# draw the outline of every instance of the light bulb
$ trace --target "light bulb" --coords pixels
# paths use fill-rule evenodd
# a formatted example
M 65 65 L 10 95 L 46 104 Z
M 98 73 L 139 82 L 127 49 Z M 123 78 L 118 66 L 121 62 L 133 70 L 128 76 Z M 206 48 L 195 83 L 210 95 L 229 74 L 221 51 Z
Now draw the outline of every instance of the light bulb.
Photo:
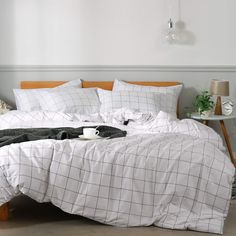
M 166 39 L 168 43 L 172 44 L 176 42 L 178 39 L 178 34 L 174 28 L 174 24 L 171 18 L 170 18 L 168 22 L 168 30 L 165 36 Z
M 174 36 L 173 21 L 172 22 L 171 17 L 168 22 L 168 30 L 165 37 L 166 37 L 167 42 L 169 43 L 173 43 L 174 42 L 175 34 Z

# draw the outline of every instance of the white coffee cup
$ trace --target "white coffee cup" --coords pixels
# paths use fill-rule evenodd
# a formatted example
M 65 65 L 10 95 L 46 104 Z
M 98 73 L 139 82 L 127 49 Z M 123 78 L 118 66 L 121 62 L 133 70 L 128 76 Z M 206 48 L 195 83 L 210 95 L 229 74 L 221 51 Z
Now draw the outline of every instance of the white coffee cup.
M 83 131 L 83 136 L 86 138 L 91 139 L 89 138 L 93 139 L 91 138 L 96 138 L 98 136 L 99 132 L 97 129 L 93 128 L 84 128 Z

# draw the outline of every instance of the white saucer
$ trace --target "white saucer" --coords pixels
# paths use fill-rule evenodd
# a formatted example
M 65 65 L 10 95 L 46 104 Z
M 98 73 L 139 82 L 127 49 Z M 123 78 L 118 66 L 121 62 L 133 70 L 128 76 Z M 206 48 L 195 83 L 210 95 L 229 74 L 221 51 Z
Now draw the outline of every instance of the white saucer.
M 87 138 L 83 135 L 79 135 L 79 138 L 85 140 L 94 140 L 101 139 L 103 138 L 99 136 L 95 136 L 93 137 Z

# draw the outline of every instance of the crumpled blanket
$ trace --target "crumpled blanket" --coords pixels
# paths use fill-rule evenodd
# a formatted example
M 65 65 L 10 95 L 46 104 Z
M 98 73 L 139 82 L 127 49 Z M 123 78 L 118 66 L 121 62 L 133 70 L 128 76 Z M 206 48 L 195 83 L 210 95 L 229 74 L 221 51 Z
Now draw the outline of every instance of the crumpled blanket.
M 96 128 L 99 132 L 99 136 L 102 137 L 112 139 L 112 138 L 125 137 L 127 133 L 127 132 L 114 127 L 108 126 L 82 126 L 84 127 L 73 128 L 69 127 L 53 128 L 33 128 L 21 129 L 23 128 L 17 129 L 10 129 L 0 130 L 0 147 L 1 147 L 15 143 L 19 143 L 23 142 L 39 140 L 44 139 L 53 139 L 58 140 L 71 139 L 78 138 L 78 136 L 83 134 L 83 128 Z

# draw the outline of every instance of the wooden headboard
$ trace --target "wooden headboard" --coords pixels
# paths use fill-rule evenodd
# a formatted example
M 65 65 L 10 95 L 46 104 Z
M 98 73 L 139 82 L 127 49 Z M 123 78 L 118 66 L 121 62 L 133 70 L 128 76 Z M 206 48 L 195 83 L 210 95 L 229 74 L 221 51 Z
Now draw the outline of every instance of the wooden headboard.
M 52 88 L 63 84 L 68 81 L 22 81 L 20 86 L 21 86 L 22 89 L 27 89 L 46 88 Z M 95 87 L 107 90 L 112 90 L 113 86 L 113 81 L 83 81 L 82 83 L 82 87 L 85 88 Z M 153 81 L 147 82 L 135 82 L 127 81 L 128 83 L 140 85 L 149 86 L 165 87 L 170 86 L 180 85 L 182 83 L 176 82 Z M 179 117 L 179 104 L 177 107 L 177 117 Z
M 22 81 L 20 87 L 23 89 L 27 89 L 46 88 L 51 88 L 56 87 L 63 84 L 68 81 Z M 113 86 L 113 81 L 83 81 L 82 83 L 82 87 L 84 88 L 97 87 L 102 89 L 111 90 L 112 90 Z M 181 84 L 182 83 L 176 82 L 162 82 L 158 81 L 148 82 L 134 82 L 128 81 L 128 83 L 140 85 L 163 87 L 169 86 L 173 86 Z

